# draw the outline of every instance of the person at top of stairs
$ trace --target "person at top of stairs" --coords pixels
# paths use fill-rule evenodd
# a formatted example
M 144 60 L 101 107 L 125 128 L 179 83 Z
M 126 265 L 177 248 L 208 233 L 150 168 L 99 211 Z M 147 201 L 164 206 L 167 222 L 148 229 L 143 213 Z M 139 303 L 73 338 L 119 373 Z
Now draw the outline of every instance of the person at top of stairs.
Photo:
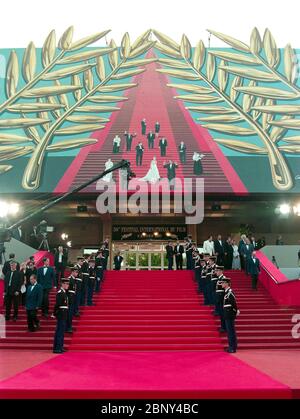
M 146 129 L 147 125 L 146 120 L 144 117 L 141 121 L 141 131 L 142 135 L 146 135 Z
M 231 288 L 231 282 L 229 278 L 223 278 L 222 286 L 225 292 L 224 295 L 223 306 L 226 329 L 228 338 L 228 342 L 229 346 L 225 350 L 226 352 L 233 353 L 237 352 L 237 339 L 235 325 L 235 321 L 236 317 L 240 314 L 237 304 L 235 295 Z
M 256 256 L 256 252 L 254 251 L 253 250 L 251 258 L 249 258 L 248 267 L 249 274 L 251 275 L 252 283 L 252 288 L 253 290 L 257 290 L 257 286 L 258 278 L 260 271 L 260 262 L 258 258 Z

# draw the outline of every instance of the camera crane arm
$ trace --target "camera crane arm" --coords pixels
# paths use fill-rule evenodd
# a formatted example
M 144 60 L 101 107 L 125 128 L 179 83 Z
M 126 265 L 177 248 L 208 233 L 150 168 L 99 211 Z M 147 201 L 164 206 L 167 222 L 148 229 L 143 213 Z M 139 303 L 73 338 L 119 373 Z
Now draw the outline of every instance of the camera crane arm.
M 0 230 L 0 242 L 8 241 L 11 239 L 7 237 L 9 237 L 12 230 L 18 227 L 27 221 L 35 216 L 40 214 L 62 201 L 73 194 L 78 192 L 103 177 L 112 172 L 119 169 L 126 168 L 128 171 L 128 177 L 135 177 L 134 173 L 130 170 L 130 162 L 126 160 L 123 160 L 113 165 L 110 169 L 109 169 L 96 176 L 77 187 L 70 191 L 62 195 L 25 217 L 16 222 L 7 228 Z M 4 238 L 4 240 L 1 239 Z

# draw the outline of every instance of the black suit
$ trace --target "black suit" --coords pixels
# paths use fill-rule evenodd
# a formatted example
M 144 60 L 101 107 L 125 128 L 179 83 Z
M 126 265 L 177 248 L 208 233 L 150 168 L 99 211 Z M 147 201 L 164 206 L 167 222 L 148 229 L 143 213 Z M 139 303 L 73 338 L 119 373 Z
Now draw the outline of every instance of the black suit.
M 119 270 L 121 269 L 121 265 L 123 260 L 123 257 L 121 256 L 116 255 L 114 258 L 114 266 L 115 266 L 114 270 Z
M 187 163 L 186 162 L 186 148 L 185 144 L 180 144 L 178 147 L 179 154 L 180 158 L 180 162 L 183 164 Z
M 184 249 L 183 245 L 178 244 L 180 245 L 174 245 L 174 251 L 176 263 L 176 269 L 180 269 L 182 270 L 183 261 L 183 257 Z
M 214 243 L 214 248 L 215 252 L 217 255 L 217 265 L 224 265 L 224 261 L 225 245 L 223 241 L 222 240 L 215 240 Z M 221 241 L 221 244 L 220 242 Z
M 149 149 L 153 149 L 154 147 L 155 134 L 154 133 L 150 133 L 150 131 L 147 135 L 148 143 L 148 147 Z
M 250 257 L 248 261 L 248 271 L 251 276 L 252 280 L 252 289 L 257 289 L 257 286 L 258 276 L 260 272 L 260 263 L 259 259 L 251 257 Z
M 11 268 L 10 263 L 11 259 L 10 259 L 6 261 L 3 266 L 2 271 L 2 272 L 4 276 L 9 272 L 11 271 Z M 16 269 L 18 271 L 20 270 L 20 266 L 18 262 L 17 264 Z
M 166 254 L 168 261 L 168 270 L 172 270 L 173 268 L 173 260 L 174 250 L 172 245 L 167 245 L 165 249 L 166 249 Z
M 166 156 L 167 144 L 168 146 L 167 140 L 165 139 L 160 139 L 159 143 L 159 147 L 161 152 L 161 156 L 163 157 Z
M 167 169 L 167 176 L 170 182 L 172 179 L 176 178 L 176 169 L 178 166 L 177 164 L 173 163 L 172 164 L 168 163 L 169 164 L 165 164 L 164 167 L 165 168 Z
M 123 135 L 125 135 L 126 147 L 126 151 L 131 151 L 132 142 L 134 137 L 135 137 L 135 135 L 127 133 L 125 134 Z
M 225 269 L 232 269 L 233 257 L 233 248 L 232 244 L 228 243 L 228 241 L 226 241 L 224 245 L 224 249 L 225 253 L 224 258 L 224 265 Z
M 9 320 L 11 311 L 12 304 L 14 307 L 14 318 L 17 318 L 20 298 L 20 293 L 22 282 L 20 271 L 16 271 L 12 272 L 10 271 L 6 273 L 4 280 L 5 305 L 6 309 L 6 320 Z M 18 295 L 15 294 L 18 293 Z
M 144 149 L 143 145 L 137 145 L 136 148 L 136 164 L 137 166 L 141 166 L 142 164 L 143 155 Z
M 59 284 L 59 280 L 64 277 L 64 274 L 66 266 L 67 266 L 68 254 L 66 250 L 67 249 L 64 249 L 61 257 L 61 261 L 59 261 L 59 257 L 60 253 L 57 251 L 55 254 L 55 261 L 56 279 L 56 286 L 57 288 Z

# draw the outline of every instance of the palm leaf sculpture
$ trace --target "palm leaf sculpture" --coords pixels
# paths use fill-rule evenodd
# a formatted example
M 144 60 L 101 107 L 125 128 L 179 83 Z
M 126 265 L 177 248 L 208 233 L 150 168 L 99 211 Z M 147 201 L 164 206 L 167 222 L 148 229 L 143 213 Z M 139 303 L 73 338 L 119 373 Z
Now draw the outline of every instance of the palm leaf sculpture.
M 95 143 L 97 139 L 73 137 L 102 129 L 110 119 L 98 117 L 98 114 L 116 111 L 118 107 L 110 105 L 128 98 L 109 94 L 135 87 L 137 83 L 129 83 L 120 81 L 141 73 L 146 69 L 139 67 L 157 60 L 153 58 L 138 58 L 156 43 L 149 40 L 151 30 L 145 31 L 132 45 L 127 32 L 123 37 L 119 50 L 112 39 L 107 48 L 84 49 L 104 36 L 110 31 L 104 31 L 73 42 L 73 27 L 69 27 L 60 38 L 57 47 L 55 30 L 51 32 L 46 39 L 41 52 L 42 71 L 36 73 L 37 53 L 34 43 L 30 42 L 23 55 L 23 61 L 21 66 L 15 51 L 11 51 L 6 73 L 6 101 L 0 105 L 0 161 L 12 160 L 29 154 L 29 161 L 25 169 L 22 182 L 23 189 L 36 190 L 40 185 L 46 153 L 81 147 Z M 24 135 L 9 134 L 6 129 L 24 129 Z M 0 174 L 12 169 L 11 165 L 3 164 L 0 168 Z M 105 65 L 104 55 L 108 57 L 110 71 Z M 60 141 L 52 141 L 57 137 L 71 137 Z M 17 88 L 22 77 L 22 86 Z M 18 116 L 12 118 L 11 113 Z M 109 83 L 116 80 L 121 82 Z
M 296 56 L 291 46 L 287 45 L 282 53 L 278 48 L 270 32 L 267 28 L 262 39 L 256 27 L 252 32 L 249 46 L 242 42 L 229 36 L 210 30 L 209 32 L 231 46 L 236 51 L 207 50 L 201 40 L 193 51 L 187 36 L 183 35 L 180 44 L 154 29 L 154 34 L 160 42 L 155 47 L 168 58 L 158 59 L 164 68 L 156 70 L 185 81 L 191 81 L 195 83 L 172 83 L 167 86 L 188 92 L 174 97 L 195 105 L 186 107 L 190 110 L 208 115 L 196 119 L 205 122 L 202 126 L 227 135 L 240 136 L 257 136 L 260 140 L 262 145 L 235 139 L 222 138 L 213 140 L 224 146 L 242 153 L 268 155 L 273 183 L 278 190 L 285 191 L 292 188 L 293 182 L 291 173 L 284 156 L 285 153 L 300 154 L 300 136 L 286 136 L 288 130 L 300 130 L 300 119 L 295 119 L 295 115 L 300 115 L 300 106 L 295 101 L 300 99 L 300 88 L 295 84 L 296 64 Z M 283 54 L 283 73 L 278 69 Z

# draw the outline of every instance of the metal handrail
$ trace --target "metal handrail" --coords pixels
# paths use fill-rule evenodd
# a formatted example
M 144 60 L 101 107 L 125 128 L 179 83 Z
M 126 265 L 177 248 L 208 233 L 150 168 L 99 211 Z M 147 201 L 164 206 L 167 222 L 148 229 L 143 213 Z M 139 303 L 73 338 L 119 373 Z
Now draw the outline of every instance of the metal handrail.
M 261 266 L 267 273 L 273 281 L 274 282 L 278 285 L 289 283 L 296 281 L 300 281 L 299 280 L 298 278 L 294 279 L 288 279 L 284 281 L 278 282 L 278 281 L 274 276 L 269 270 L 267 267 L 262 264 L 261 265 Z

